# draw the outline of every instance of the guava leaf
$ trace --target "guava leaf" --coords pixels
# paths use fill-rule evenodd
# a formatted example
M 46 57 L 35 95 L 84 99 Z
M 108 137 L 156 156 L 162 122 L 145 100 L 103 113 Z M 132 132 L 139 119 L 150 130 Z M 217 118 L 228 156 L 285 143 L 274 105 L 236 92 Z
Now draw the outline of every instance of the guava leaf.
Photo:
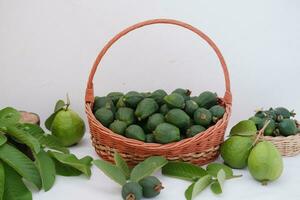
M 42 149 L 39 153 L 34 155 L 35 157 L 35 164 L 37 167 L 39 171 L 42 181 L 42 185 L 44 190 L 47 191 L 51 189 L 54 184 L 55 180 L 56 173 L 55 169 L 55 165 L 53 161 L 49 155 L 43 150 Z
M 40 189 L 42 185 L 41 178 L 38 170 L 32 161 L 25 155 L 20 151 L 14 147 L 8 144 L 5 144 L 0 147 L 0 159 L 2 160 L 16 171 L 24 178 L 28 181 L 32 183 L 38 188 Z
M 0 133 L 0 146 L 1 146 L 7 142 L 7 138 L 1 131 Z
M 8 165 L 4 164 L 5 174 L 4 194 L 3 197 L 4 200 L 32 200 L 32 194 L 28 188 L 25 185 L 22 180 L 22 177 L 12 168 Z
M 244 121 L 240 121 L 239 123 L 232 127 L 231 131 L 230 132 L 230 136 L 238 135 L 239 136 L 254 136 L 257 132 L 257 128 L 255 124 L 252 120 L 242 120 Z
M 90 166 L 84 162 L 80 160 L 73 154 L 66 154 L 57 152 L 49 151 L 48 152 L 50 156 L 63 164 L 70 166 L 80 171 L 88 177 L 92 176 L 91 175 L 91 166 Z
M 194 181 L 206 175 L 207 175 L 207 173 L 204 169 L 199 166 L 194 165 L 189 163 L 181 162 L 169 162 L 169 163 L 165 165 L 162 169 L 162 174 L 169 176 L 178 178 L 191 181 Z
M 127 164 L 123 159 L 119 153 L 117 152 L 115 152 L 114 156 L 114 160 L 117 167 L 119 167 L 122 171 L 126 178 L 127 179 L 131 178 L 130 177 L 130 170 Z
M 95 166 L 96 166 L 104 173 L 114 181 L 122 186 L 126 183 L 126 178 L 121 169 L 118 167 L 106 161 L 102 160 L 94 160 L 93 162 Z
M 225 183 L 226 176 L 225 171 L 222 169 L 220 169 L 217 175 L 217 180 L 214 181 L 211 185 L 211 191 L 215 194 L 221 194 L 222 192 L 222 188 L 224 181 Z
M 237 177 L 241 177 L 243 175 L 233 175 L 233 170 L 229 167 L 223 164 L 219 163 L 212 163 L 207 165 L 206 170 L 208 173 L 209 174 L 213 176 L 213 177 L 217 177 L 218 173 L 221 169 L 223 169 L 226 175 L 226 179 L 237 178 Z
M 62 107 L 63 109 L 65 105 L 66 105 L 64 101 L 62 100 L 58 100 L 55 106 L 54 112 L 56 112 L 62 109 Z
M 15 109 L 11 107 L 8 107 L 1 110 L 0 111 L 0 130 L 5 131 L 7 126 L 17 123 L 18 123 L 21 117 L 21 114 Z
M 133 181 L 137 182 L 145 177 L 150 175 L 167 164 L 168 162 L 164 157 L 160 156 L 153 156 L 148 158 L 134 167 L 131 172 L 130 179 L 132 181 Z
M 81 157 L 80 161 L 88 166 L 92 166 L 92 164 L 93 158 L 89 156 L 86 156 L 82 158 Z
M 68 148 L 64 147 L 58 139 L 54 136 L 49 134 L 45 134 L 43 129 L 39 126 L 35 124 L 29 124 L 25 123 L 27 124 L 22 124 L 23 130 L 37 139 L 42 146 L 50 148 L 64 153 L 69 153 L 69 152 Z
M 3 200 L 4 191 L 5 187 L 4 184 L 5 186 L 5 173 L 4 166 L 1 160 L 0 163 L 0 200 Z
M 191 200 L 193 199 L 201 192 L 212 182 L 212 178 L 211 175 L 205 175 L 196 181 L 195 183 L 191 184 L 185 192 L 185 194 L 186 200 Z
M 66 165 L 62 163 L 61 163 L 55 159 L 53 157 L 53 161 L 55 165 L 55 170 L 57 175 L 65 176 L 69 177 L 70 176 L 78 176 L 82 174 L 82 172 L 70 166 Z
M 25 144 L 32 150 L 36 153 L 38 153 L 40 150 L 40 144 L 38 140 L 31 135 L 27 133 L 25 129 L 22 124 L 15 124 L 7 127 L 7 132 L 5 133 L 11 136 L 21 143 Z
M 58 112 L 55 112 L 49 116 L 46 120 L 45 123 L 45 127 L 50 131 L 51 131 L 51 127 L 57 113 Z

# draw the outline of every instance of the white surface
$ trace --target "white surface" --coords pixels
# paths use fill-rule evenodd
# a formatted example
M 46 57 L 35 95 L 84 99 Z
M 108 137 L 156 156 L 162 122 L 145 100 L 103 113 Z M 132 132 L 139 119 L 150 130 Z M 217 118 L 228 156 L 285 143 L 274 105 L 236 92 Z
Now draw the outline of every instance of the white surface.
M 300 71 L 299 51 L 300 47 L 299 1 L 295 0 L 236 1 L 232 0 L 222 1 L 211 0 L 199 1 L 156 0 L 148 1 L 140 1 L 60 0 L 43 1 L 35 0 L 20 1 L 14 0 L 0 0 L 0 107 L 13 106 L 23 110 L 29 110 L 39 113 L 43 121 L 50 114 L 57 99 L 63 98 L 68 91 L 72 100 L 72 107 L 84 117 L 84 94 L 89 71 L 96 56 L 106 42 L 117 33 L 128 26 L 140 21 L 153 18 L 174 18 L 191 24 L 205 32 L 217 43 L 227 62 L 231 75 L 233 99 L 233 111 L 230 126 L 239 120 L 249 118 L 255 108 L 282 105 L 293 108 L 300 114 L 298 83 Z M 207 45 L 193 34 L 181 28 L 157 25 L 139 30 L 127 36 L 113 47 L 103 61 L 101 70 L 97 72 L 95 83 L 95 93 L 101 95 L 113 90 L 153 90 L 159 88 L 170 90 L 179 87 L 190 88 L 197 93 L 208 89 L 223 94 L 224 88 L 222 72 L 215 55 Z M 254 181 L 246 170 L 235 172 L 244 174 L 242 178 L 229 181 L 225 183 L 224 193 L 220 196 L 215 196 L 208 190 L 202 193 L 197 199 L 244 199 L 281 200 L 285 198 L 293 200 L 300 199 L 299 185 L 300 179 L 299 171 L 300 161 L 298 157 L 284 159 L 285 169 L 281 179 L 265 187 Z M 48 192 L 34 192 L 34 199 L 45 200 L 88 199 L 120 199 L 120 188 L 94 167 L 92 179 L 58 177 L 54 188 Z M 166 188 L 157 199 L 184 199 L 184 190 L 188 186 L 187 182 L 160 176 Z M 77 147 L 71 150 L 80 156 L 89 155 L 97 157 L 86 134 L 85 140 Z

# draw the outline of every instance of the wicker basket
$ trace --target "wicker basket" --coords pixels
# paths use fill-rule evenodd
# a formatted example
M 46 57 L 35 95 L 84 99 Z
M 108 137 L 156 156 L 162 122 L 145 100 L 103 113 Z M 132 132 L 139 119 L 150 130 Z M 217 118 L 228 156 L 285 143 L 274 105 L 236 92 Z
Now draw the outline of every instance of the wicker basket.
M 129 165 L 135 165 L 148 157 L 155 155 L 160 155 L 165 157 L 169 160 L 179 160 L 201 165 L 214 161 L 219 156 L 219 147 L 224 139 L 224 134 L 227 127 L 229 118 L 231 113 L 232 97 L 230 89 L 230 82 L 227 67 L 224 59 L 220 51 L 211 39 L 201 31 L 190 25 L 176 20 L 164 19 L 154 19 L 138 23 L 125 29 L 110 40 L 104 47 L 97 57 L 91 70 L 87 86 L 85 99 L 86 105 L 86 111 L 90 128 L 92 142 L 98 155 L 108 161 L 113 162 L 113 155 L 115 151 L 119 152 L 123 158 L 127 161 Z M 110 47 L 119 39 L 128 33 L 136 29 L 153 24 L 167 24 L 176 25 L 187 29 L 195 33 L 207 42 L 212 47 L 219 59 L 224 73 L 225 78 L 226 90 L 224 98 L 219 98 L 219 103 L 225 107 L 226 111 L 222 119 L 221 119 L 213 126 L 208 129 L 203 133 L 191 138 L 168 144 L 164 144 L 146 143 L 132 139 L 130 139 L 114 133 L 110 130 L 102 125 L 95 117 L 92 110 L 94 99 L 93 78 L 101 60 Z
M 274 137 L 270 136 L 261 136 L 260 139 L 261 140 L 269 141 L 273 143 L 279 151 L 280 152 L 282 156 L 294 156 L 300 153 L 300 133 L 297 133 L 299 134 L 288 136 L 289 137 L 279 136 Z M 298 124 L 298 128 L 300 128 L 299 122 Z

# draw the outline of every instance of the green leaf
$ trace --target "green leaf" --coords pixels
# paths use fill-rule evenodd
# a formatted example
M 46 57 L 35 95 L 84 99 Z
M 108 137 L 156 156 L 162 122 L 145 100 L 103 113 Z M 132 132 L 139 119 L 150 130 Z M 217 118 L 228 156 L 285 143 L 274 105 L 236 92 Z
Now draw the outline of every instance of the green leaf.
M 86 156 L 82 158 L 81 157 L 80 161 L 88 166 L 92 166 L 92 164 L 93 158 L 89 156 Z
M 88 165 L 84 162 L 80 160 L 73 154 L 66 154 L 57 152 L 49 151 L 48 151 L 51 157 L 64 164 L 72 167 L 80 171 L 88 177 L 92 176 L 91 175 L 91 166 Z
M 37 168 L 36 167 L 32 161 L 20 151 L 14 147 L 8 144 L 5 144 L 0 147 L 0 159 L 4 161 L 6 163 L 16 171 L 23 177 L 28 181 L 32 183 L 38 188 L 40 189 L 42 185 L 41 178 Z
M 9 166 L 5 164 L 4 163 L 5 175 L 5 188 L 3 198 L 5 200 L 32 200 L 32 194 L 28 188 L 25 185 L 22 180 L 22 178 L 14 169 Z
M 194 198 L 208 186 L 212 181 L 211 175 L 205 175 L 195 182 L 196 183 L 191 184 L 185 192 L 185 194 L 186 200 L 192 200 Z
M 58 175 L 70 177 L 68 176 L 78 176 L 82 174 L 82 172 L 72 167 L 61 163 L 55 159 L 53 157 L 53 161 L 55 165 L 56 174 Z
M 69 152 L 68 148 L 64 147 L 58 139 L 53 135 L 45 134 L 43 129 L 39 126 L 35 124 L 26 124 L 19 125 L 22 126 L 24 131 L 36 138 L 42 146 L 50 148 L 64 153 L 69 153 Z
M 1 160 L 0 163 L 0 200 L 3 200 L 4 191 L 5 187 L 5 173 L 4 166 Z
M 257 132 L 257 128 L 255 124 L 252 120 L 242 120 L 244 121 L 240 121 L 239 123 L 232 127 L 232 128 L 230 132 L 230 136 L 236 135 L 243 136 L 254 136 Z
M 58 100 L 55 106 L 54 112 L 61 111 L 59 110 L 63 109 L 66 104 L 65 103 L 63 100 Z
M 122 186 L 126 183 L 126 178 L 121 169 L 118 167 L 106 161 L 102 160 L 94 160 L 93 163 L 104 173 L 114 181 Z
M 42 149 L 39 153 L 34 155 L 35 157 L 35 163 L 39 171 L 42 181 L 42 185 L 45 191 L 47 191 L 51 189 L 54 184 L 55 180 L 56 173 L 55 169 L 55 165 L 50 156 L 43 150 Z
M 214 181 L 211 185 L 211 191 L 215 194 L 221 194 L 222 192 L 222 188 L 224 181 L 225 183 L 226 176 L 225 171 L 222 169 L 220 169 L 217 175 L 217 180 Z
M 233 175 L 233 170 L 229 167 L 223 164 L 219 163 L 212 163 L 208 165 L 207 164 L 206 170 L 208 173 L 214 177 L 217 177 L 218 172 L 222 169 L 223 169 L 226 175 L 226 179 L 237 178 L 237 177 L 241 177 L 243 175 Z
M 31 135 L 26 132 L 26 130 L 22 124 L 15 124 L 7 127 L 7 131 L 6 133 L 14 138 L 15 138 L 21 143 L 25 144 L 32 150 L 36 153 L 38 153 L 40 150 L 40 144 L 38 140 Z
M 153 156 L 148 158 L 134 167 L 132 171 L 130 176 L 130 180 L 133 181 L 137 182 L 145 177 L 150 175 L 167 164 L 168 162 L 164 157 L 160 156 Z
M 0 132 L 0 146 L 1 146 L 7 142 L 7 138 L 4 134 Z
M 11 107 L 8 107 L 1 110 L 0 111 L 0 130 L 5 131 L 7 126 L 17 123 L 18 123 L 21 117 L 21 114 L 15 109 Z
M 130 170 L 126 162 L 125 161 L 118 152 L 115 152 L 114 157 L 114 159 L 116 166 L 120 168 L 128 181 L 129 177 L 130 179 Z
M 169 176 L 178 178 L 191 181 L 194 181 L 206 175 L 207 175 L 207 173 L 204 169 L 199 166 L 194 165 L 189 163 L 181 162 L 170 162 L 162 168 L 162 174 Z

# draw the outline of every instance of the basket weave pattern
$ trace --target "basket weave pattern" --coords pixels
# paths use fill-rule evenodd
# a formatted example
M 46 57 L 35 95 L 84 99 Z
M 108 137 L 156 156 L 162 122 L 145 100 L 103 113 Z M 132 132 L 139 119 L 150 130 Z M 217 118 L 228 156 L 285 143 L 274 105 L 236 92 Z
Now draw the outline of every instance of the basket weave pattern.
M 294 156 L 300 153 L 300 133 L 297 133 L 299 134 L 288 136 L 289 137 L 279 136 L 274 137 L 270 136 L 262 136 L 261 135 L 260 140 L 263 140 L 271 142 L 274 144 L 281 154 L 283 156 Z M 299 125 L 298 123 L 298 127 L 299 129 Z
M 213 41 L 201 31 L 185 23 L 179 21 L 167 19 L 155 19 L 142 22 L 129 27 L 118 34 L 108 42 L 99 54 L 95 61 L 88 80 L 85 100 L 86 106 L 85 104 L 91 135 L 92 143 L 98 155 L 108 161 L 113 162 L 113 155 L 115 151 L 119 152 L 122 157 L 126 160 L 129 165 L 135 165 L 150 156 L 159 155 L 163 156 L 172 161 L 179 160 L 201 165 L 211 162 L 217 158 L 219 154 L 219 148 L 224 139 L 225 131 L 227 127 L 231 112 L 232 96 L 231 97 L 229 75 L 225 61 L 221 53 Z M 224 97 L 219 99 L 219 104 L 223 105 L 226 111 L 222 119 L 221 119 L 213 126 L 209 128 L 204 132 L 193 137 L 169 144 L 164 144 L 146 143 L 119 135 L 114 133 L 110 130 L 102 125 L 95 117 L 92 111 L 92 109 L 94 98 L 93 79 L 96 71 L 102 58 L 109 48 L 119 39 L 128 33 L 134 30 L 152 24 L 170 24 L 180 26 L 190 30 L 198 35 L 208 43 L 212 47 L 219 59 L 224 73 L 226 87 L 226 91 Z

